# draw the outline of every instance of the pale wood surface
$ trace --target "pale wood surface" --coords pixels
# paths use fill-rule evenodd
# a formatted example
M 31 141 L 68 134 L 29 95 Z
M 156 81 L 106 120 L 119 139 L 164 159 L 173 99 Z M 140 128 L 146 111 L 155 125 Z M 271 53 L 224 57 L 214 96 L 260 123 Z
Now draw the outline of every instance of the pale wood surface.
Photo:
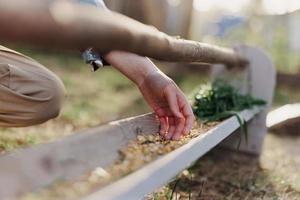
M 263 99 L 267 102 L 267 106 L 265 106 L 263 111 L 254 119 L 248 123 L 248 144 L 244 138 L 239 149 L 239 150 L 245 152 L 255 154 L 259 154 L 261 151 L 264 138 L 267 131 L 266 124 L 266 115 L 272 103 L 275 88 L 276 80 L 276 73 L 275 68 L 269 56 L 261 49 L 256 47 L 243 46 L 239 46 L 235 48 L 235 49 L 249 60 L 249 66 L 243 69 L 229 69 L 221 65 L 214 65 L 212 75 L 213 79 L 218 78 L 223 78 L 229 82 L 243 93 L 246 94 L 250 94 L 257 98 Z M 240 139 L 240 131 L 235 132 L 223 142 L 222 145 L 230 148 L 235 149 Z
M 110 123 L 101 127 L 93 128 L 55 142 L 40 145 L 30 148 L 18 150 L 0 157 L 0 199 L 7 197 L 13 198 L 26 191 L 31 191 L 50 184 L 57 180 L 66 179 L 75 179 L 84 173 L 97 167 L 104 167 L 110 164 L 117 158 L 119 149 L 124 146 L 138 134 L 149 134 L 157 132 L 159 127 L 156 119 L 153 114 L 147 114 Z M 131 196 L 144 191 L 143 195 L 155 188 L 165 183 L 178 172 L 186 167 L 193 161 L 208 151 L 237 129 L 239 125 L 235 117 L 233 117 L 221 123 L 221 124 L 206 134 L 200 136 L 181 148 L 163 159 L 160 159 L 153 165 L 163 169 L 160 170 L 150 167 L 153 177 L 145 176 L 141 176 L 140 172 L 138 181 L 145 181 L 138 183 L 144 190 L 138 191 L 133 187 L 128 191 Z M 251 111 L 244 111 L 242 114 L 247 121 L 260 111 L 258 108 Z M 160 178 L 156 176 L 161 174 L 161 170 L 166 171 L 168 167 L 170 171 Z M 180 168 L 175 167 L 174 169 L 170 167 L 175 161 Z M 167 164 L 169 157 L 171 163 Z M 133 181 L 130 177 L 129 181 Z M 177 159 L 177 154 L 180 155 Z M 134 179 L 137 176 L 133 175 Z M 146 170 L 146 173 L 150 172 Z
M 237 117 L 231 117 L 218 125 L 204 134 L 200 135 L 196 138 L 192 139 L 190 142 L 171 152 L 148 164 L 142 168 L 104 188 L 85 198 L 82 200 L 97 200 L 101 199 L 110 200 L 137 200 L 141 199 L 146 195 L 168 182 L 172 178 L 181 171 L 186 168 L 203 155 L 218 144 L 240 126 L 236 118 Z M 259 108 L 254 108 L 256 109 L 243 111 L 241 114 L 247 121 L 262 110 Z
M 294 103 L 296 104 L 288 104 L 278 108 L 268 113 L 267 118 L 267 127 L 271 129 L 275 129 L 280 127 L 284 125 L 284 124 L 295 123 L 299 123 L 300 121 L 300 104 L 298 103 Z
M 84 173 L 97 167 L 104 167 L 112 163 L 118 157 L 118 150 L 124 146 L 138 134 L 148 134 L 158 132 L 158 124 L 153 114 L 147 114 L 110 123 L 106 125 L 82 131 L 79 133 L 51 143 L 38 145 L 32 148 L 22 149 L 16 151 L 0 157 L 0 199 L 14 196 L 25 191 L 30 191 L 49 184 L 60 179 L 75 179 Z

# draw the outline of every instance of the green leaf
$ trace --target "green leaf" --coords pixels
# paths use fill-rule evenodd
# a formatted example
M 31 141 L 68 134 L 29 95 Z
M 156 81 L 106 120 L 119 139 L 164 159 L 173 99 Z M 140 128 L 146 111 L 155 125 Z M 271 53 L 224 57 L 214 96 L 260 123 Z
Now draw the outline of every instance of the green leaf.
M 255 106 L 261 106 L 266 104 L 265 100 L 255 98 L 250 95 L 243 95 L 238 92 L 235 88 L 225 82 L 221 80 L 217 80 L 210 84 L 201 85 L 198 91 L 195 95 L 194 102 L 192 108 L 194 113 L 197 118 L 201 120 L 205 123 L 213 121 L 218 121 L 223 120 L 232 116 L 236 116 L 240 126 L 242 132 L 245 136 L 245 141 L 247 145 L 248 142 L 248 133 L 247 126 L 245 121 L 239 113 L 240 111 L 253 108 Z M 238 143 L 238 147 L 239 149 L 242 139 L 242 134 L 240 140 Z

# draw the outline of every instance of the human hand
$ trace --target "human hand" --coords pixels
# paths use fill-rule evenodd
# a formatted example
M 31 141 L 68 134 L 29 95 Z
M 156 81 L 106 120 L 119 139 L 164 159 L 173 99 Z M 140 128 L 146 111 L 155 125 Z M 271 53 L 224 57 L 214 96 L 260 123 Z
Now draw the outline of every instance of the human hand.
M 183 93 L 173 81 L 159 70 L 148 58 L 127 52 L 117 51 L 112 51 L 105 55 L 106 61 L 135 83 L 138 87 L 146 100 L 158 117 L 160 122 L 160 135 L 167 139 L 173 139 L 178 140 L 180 136 L 189 133 L 192 127 L 195 118 L 192 111 L 191 107 Z
M 195 118 L 191 108 L 185 96 L 173 80 L 172 80 L 160 71 L 156 71 L 146 76 L 144 80 L 138 86 L 146 101 L 152 108 L 159 119 L 161 127 L 160 128 L 160 135 L 167 139 L 179 140 L 181 136 L 189 133 L 193 126 Z

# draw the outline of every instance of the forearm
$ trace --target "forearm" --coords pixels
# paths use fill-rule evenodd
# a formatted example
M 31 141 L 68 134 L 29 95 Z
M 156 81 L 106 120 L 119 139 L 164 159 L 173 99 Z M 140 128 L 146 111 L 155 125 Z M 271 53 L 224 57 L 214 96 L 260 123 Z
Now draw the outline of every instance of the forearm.
M 113 12 L 102 12 L 95 8 L 69 4 L 64 1 L 58 0 L 54 2 L 37 0 L 10 0 L 8 1 L 0 1 L 0 40 L 4 41 L 19 42 L 46 47 L 52 47 L 62 49 L 66 49 L 81 50 L 91 46 L 96 48 L 103 53 L 113 50 L 119 50 L 131 52 L 146 56 L 160 60 L 169 61 L 215 63 L 222 63 L 233 66 L 247 64 L 248 62 L 244 57 L 234 52 L 233 50 L 196 42 L 173 38 L 161 32 L 150 26 L 147 26 L 129 18 Z
M 109 12 L 87 5 L 72 3 L 72 1 L 48 0 L 49 1 L 31 0 L 12 0 L 8 1 L 0 1 L 0 23 L 1 27 L 0 36 L 0 41 L 8 41 L 25 43 L 45 47 L 50 47 L 69 50 L 82 50 L 92 46 L 103 52 L 107 52 L 114 49 L 120 49 L 127 50 L 128 45 L 124 45 L 128 43 L 132 44 L 131 40 L 135 39 L 129 30 L 133 27 L 129 27 L 128 22 L 132 26 L 141 26 L 142 24 L 119 14 L 113 12 Z M 12 18 L 14 23 L 11 23 Z
M 160 71 L 152 62 L 149 58 L 140 56 L 132 53 L 119 51 L 112 51 L 110 52 L 104 56 L 107 62 L 109 63 L 136 84 L 140 86 L 146 76 L 155 72 L 160 72 Z

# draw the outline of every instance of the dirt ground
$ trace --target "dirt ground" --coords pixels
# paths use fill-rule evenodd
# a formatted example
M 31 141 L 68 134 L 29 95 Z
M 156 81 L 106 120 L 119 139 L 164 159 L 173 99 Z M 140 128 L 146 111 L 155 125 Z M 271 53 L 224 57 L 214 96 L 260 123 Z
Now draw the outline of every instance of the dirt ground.
M 221 148 L 215 149 L 199 160 L 190 168 L 182 173 L 170 184 L 161 188 L 148 199 L 195 199 L 199 200 L 244 199 L 264 199 L 296 200 L 300 199 L 300 174 L 298 169 L 300 169 L 300 138 L 295 138 L 288 135 L 284 137 L 272 134 L 268 134 L 265 141 L 263 151 L 260 157 L 244 154 Z
M 150 199 L 200 199 L 278 199 L 287 200 L 300 199 L 300 153 L 300 133 L 291 135 L 285 132 L 275 134 L 269 133 L 266 138 L 263 151 L 260 158 L 223 149 L 215 149 L 199 160 L 193 166 L 182 173 L 171 183 L 161 188 L 155 193 L 149 196 Z M 62 114 L 59 118 L 38 126 L 23 128 L 0 129 L 0 154 L 19 148 L 50 141 L 72 134 L 78 130 L 98 125 L 116 119 L 147 112 L 149 109 L 144 102 L 135 86 L 115 70 L 108 68 L 102 69 L 96 73 L 91 73 L 81 60 L 79 55 L 67 55 L 59 53 L 26 50 L 22 49 L 26 54 L 32 56 L 58 74 L 62 79 L 68 91 L 65 105 Z M 186 93 L 190 93 L 197 85 L 208 79 L 198 74 L 191 74 L 183 76 L 174 76 L 175 80 Z M 278 89 L 276 94 L 274 106 L 278 106 L 287 103 L 300 102 L 300 91 Z

